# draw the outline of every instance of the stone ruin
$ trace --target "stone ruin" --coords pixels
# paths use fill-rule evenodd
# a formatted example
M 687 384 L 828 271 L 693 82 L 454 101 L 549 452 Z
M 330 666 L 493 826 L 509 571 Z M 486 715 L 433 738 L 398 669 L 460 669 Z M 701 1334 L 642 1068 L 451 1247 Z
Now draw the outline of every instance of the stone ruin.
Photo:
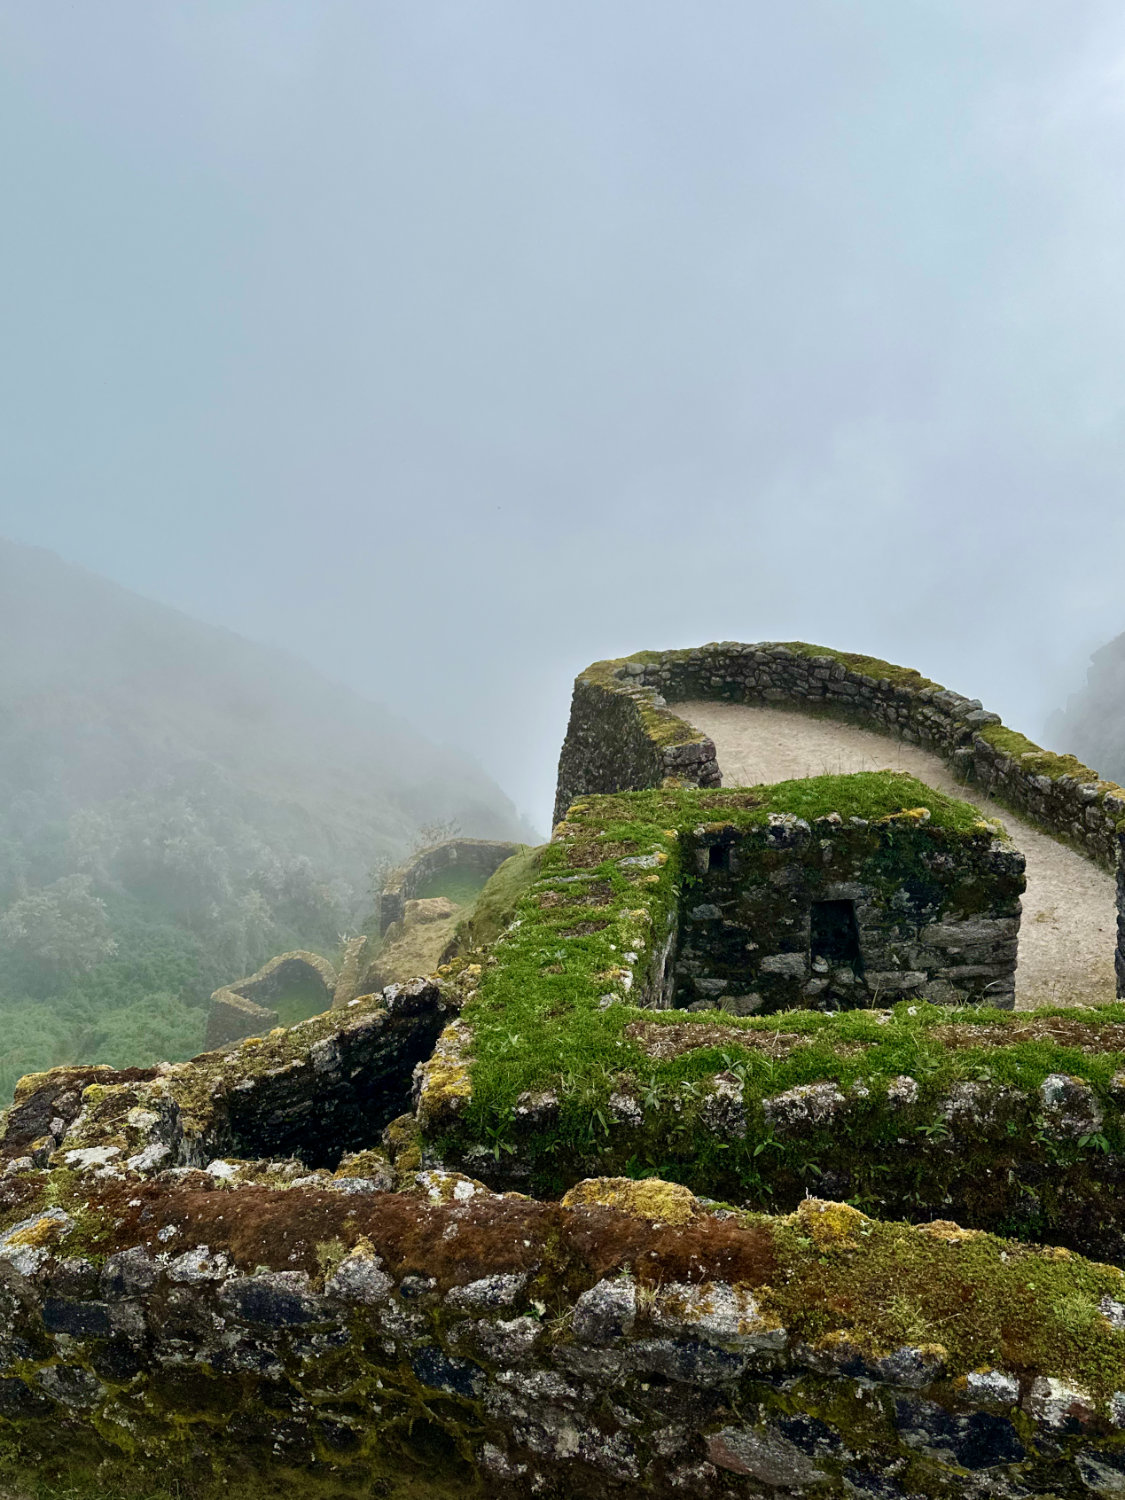
M 295 990 L 311 994 L 322 1010 L 332 1005 L 339 978 L 333 965 L 318 955 L 301 949 L 280 955 L 270 960 L 251 976 L 216 990 L 212 995 L 204 1043 L 209 1050 L 225 1047 L 245 1037 L 264 1034 L 278 1024 L 278 1013 L 267 1004 Z
M 219 988 L 212 994 L 204 1043 L 208 1050 L 225 1048 L 248 1037 L 264 1035 L 278 1025 L 279 1015 L 269 1004 L 295 992 L 310 999 L 316 1009 L 341 1008 L 358 995 L 381 987 L 378 944 L 362 933 L 347 940 L 339 973 L 325 957 L 301 949 L 274 957 L 252 975 Z M 423 848 L 384 877 L 377 899 L 375 925 L 381 938 L 407 917 L 411 902 L 433 877 L 453 867 L 467 869 L 484 880 L 522 846 L 506 842 L 451 838 Z
M 178 1495 L 424 1496 L 1110 1496 L 1125 1492 L 1125 1008 L 1010 1011 L 1017 948 L 1021 859 L 977 810 L 902 776 L 864 774 L 753 788 L 721 788 L 712 746 L 667 706 L 679 695 L 806 703 L 935 747 L 961 771 L 1104 865 L 1117 858 L 1125 793 L 1073 761 L 1022 743 L 977 704 L 893 666 L 812 648 L 718 646 L 597 665 L 579 678 L 560 773 L 559 823 L 498 941 L 403 986 L 339 996 L 319 1017 L 155 1069 L 65 1068 L 22 1079 L 0 1130 L 0 1472 L 9 1484 L 52 1482 L 77 1495 L 156 1494 L 174 1475 Z
M 671 1004 L 693 1011 L 719 1009 L 739 1016 L 812 1006 L 835 1009 L 891 1003 L 907 993 L 940 1005 L 984 1003 L 1008 1009 L 1013 1005 L 1024 859 L 987 827 L 964 839 L 946 838 L 941 859 L 932 858 L 932 832 L 923 818 L 900 817 L 874 858 L 870 831 L 829 813 L 815 828 L 791 814 L 743 831 L 729 825 L 687 834 L 683 855 L 690 874 L 678 897 L 676 949 L 667 973 Z
M 418 851 L 405 862 L 389 872 L 383 880 L 378 900 L 377 923 L 380 934 L 385 934 L 392 925 L 403 920 L 408 902 L 416 897 L 434 877 L 450 869 L 467 870 L 485 881 L 506 860 L 523 847 L 516 843 L 455 837 L 447 839 Z

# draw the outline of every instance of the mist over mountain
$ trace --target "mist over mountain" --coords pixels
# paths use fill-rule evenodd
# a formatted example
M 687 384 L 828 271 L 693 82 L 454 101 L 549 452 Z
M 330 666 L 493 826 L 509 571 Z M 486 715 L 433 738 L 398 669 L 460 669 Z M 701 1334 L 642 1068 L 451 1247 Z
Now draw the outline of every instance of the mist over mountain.
M 214 986 L 247 972 L 275 952 L 301 945 L 333 953 L 343 932 L 357 928 L 369 904 L 369 872 L 407 851 L 427 825 L 455 824 L 469 836 L 527 839 L 534 835 L 499 788 L 468 758 L 430 743 L 409 725 L 289 656 L 190 618 L 37 550 L 0 541 L 0 1036 L 0 1092 L 22 1071 L 73 1058 L 124 1063 L 187 1055 L 201 1046 L 204 1004 Z M 391 630 L 371 650 L 395 649 Z
M 1092 654 L 1085 686 L 1069 696 L 1066 707 L 1053 715 L 1048 726 L 1048 734 L 1052 743 L 1078 756 L 1104 776 L 1125 785 L 1125 634 L 1120 634 Z
M 471 836 L 503 838 L 530 832 L 497 786 L 465 757 L 430 744 L 414 728 L 290 656 L 204 624 L 63 562 L 48 552 L 0 541 L 0 799 L 41 799 L 43 814 L 54 818 L 122 796 L 183 791 L 216 798 L 249 799 L 244 813 L 272 842 L 308 856 L 334 876 L 360 879 L 378 856 L 402 851 L 421 824 L 455 818 Z M 393 631 L 371 650 L 394 651 Z

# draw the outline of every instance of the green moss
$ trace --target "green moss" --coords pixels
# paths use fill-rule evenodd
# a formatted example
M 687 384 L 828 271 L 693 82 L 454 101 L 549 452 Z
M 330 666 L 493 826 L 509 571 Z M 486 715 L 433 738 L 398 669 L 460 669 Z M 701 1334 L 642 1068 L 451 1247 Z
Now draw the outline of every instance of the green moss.
M 683 878 L 681 849 L 700 829 L 762 827 L 773 814 L 790 814 L 810 821 L 833 812 L 869 825 L 844 833 L 869 843 L 869 877 L 898 887 L 905 876 L 924 878 L 920 852 L 957 847 L 962 840 L 991 842 L 996 833 L 971 806 L 941 795 L 909 777 L 888 772 L 826 777 L 734 791 L 656 790 L 581 798 L 573 805 L 554 842 L 537 853 L 538 879 L 522 869 L 511 928 L 495 944 L 462 1014 L 472 1033 L 469 1070 L 460 1140 L 488 1144 L 500 1161 L 512 1149 L 519 1095 L 552 1090 L 558 1095 L 558 1117 L 521 1147 L 536 1157 L 537 1185 L 553 1191 L 591 1171 L 669 1169 L 711 1193 L 723 1183 L 741 1193 L 762 1175 L 752 1155 L 718 1141 L 700 1117 L 714 1074 L 735 1065 L 750 1103 L 803 1082 L 871 1076 L 885 1081 L 923 1059 L 931 1072 L 956 1077 L 961 1063 L 926 1041 L 923 1020 L 883 1028 L 869 1011 L 834 1017 L 808 1011 L 749 1021 L 712 1013 L 701 1020 L 724 1027 L 723 1046 L 693 1049 L 666 1061 L 649 1055 L 629 1029 L 636 1023 L 693 1025 L 695 1016 L 634 1009 L 670 937 Z M 615 1143 L 624 1135 L 611 1121 L 608 1096 L 617 1090 L 647 1099 L 645 1129 L 621 1156 Z M 809 1043 L 781 1059 L 768 1057 L 754 1041 L 777 1027 L 806 1036 Z M 1041 1080 L 1058 1062 L 1045 1054 L 1027 1057 L 1025 1071 Z M 448 1113 L 433 1111 L 434 1132 L 447 1129 Z M 964 891 L 968 911 L 980 893 Z M 873 1051 L 860 1067 L 857 1053 Z
M 1000 724 L 990 724 L 976 731 L 990 746 L 1018 761 L 1025 771 L 1057 780 L 1067 777 L 1086 784 L 1097 783 L 1113 786 L 1074 756 L 1046 751 L 1023 735 Z M 947 691 L 941 685 L 912 669 L 869 656 L 798 641 L 774 643 L 790 653 L 810 659 L 823 658 L 836 662 L 852 672 L 912 693 Z M 738 643 L 715 642 L 696 650 L 679 650 L 664 652 L 640 651 L 629 657 L 592 664 L 582 676 L 584 680 L 618 693 L 629 687 L 629 680 L 616 676 L 619 669 L 629 663 L 707 668 L 708 653 L 721 655 L 726 646 L 737 647 Z M 668 710 L 655 708 L 642 693 L 634 698 L 647 736 L 658 746 L 700 741 L 704 736 Z M 852 718 L 854 712 L 845 703 L 800 701 L 793 705 L 809 715 Z
M 764 826 L 772 815 L 791 814 L 811 821 L 837 812 L 842 819 L 861 818 L 870 823 L 928 809 L 930 826 L 964 834 L 987 830 L 992 836 L 1005 837 L 999 828 L 983 821 L 978 808 L 939 792 L 911 776 L 889 771 L 807 777 L 771 785 L 726 790 L 658 789 L 603 795 L 581 799 L 570 811 L 567 822 L 573 834 L 593 824 L 620 826 L 619 836 L 643 838 L 665 827 L 687 827 L 697 823 L 729 826 L 741 829 Z
M 288 992 L 270 1001 L 270 1008 L 276 1012 L 279 1026 L 290 1027 L 314 1016 L 324 1013 L 330 1006 L 322 993 L 318 995 L 305 992 Z
M 523 848 L 500 865 L 481 890 L 469 915 L 462 921 L 457 930 L 459 950 L 476 949 L 492 943 L 512 920 L 517 902 L 538 875 L 543 852 L 543 846 Z
M 657 747 L 700 742 L 707 737 L 667 709 L 657 708 L 651 701 L 652 693 L 643 691 L 633 697 L 646 737 Z M 661 661 L 661 653 L 640 652 L 630 657 L 595 663 L 581 675 L 581 680 L 615 694 L 622 694 L 631 685 L 617 676 L 618 670 L 628 662 L 651 664 Z M 677 653 L 665 653 L 673 657 Z
M 925 689 L 945 691 L 941 686 L 913 669 L 896 665 L 880 659 L 860 654 L 839 651 L 831 648 L 793 641 L 781 643 L 788 650 L 796 655 L 829 658 L 842 664 L 845 668 L 878 681 L 888 681 L 896 686 L 919 692 Z
M 1019 762 L 1023 769 L 1033 774 L 1045 776 L 1052 780 L 1068 777 L 1085 784 L 1101 782 L 1100 776 L 1072 755 L 1060 755 L 1043 749 L 1023 735 L 1000 724 L 984 725 L 979 732 L 982 738 L 995 749 Z
M 1001 1368 L 1018 1376 L 1045 1371 L 1073 1381 L 1104 1402 L 1125 1383 L 1125 1336 L 1097 1313 L 1100 1299 L 1125 1297 L 1125 1274 L 1055 1249 L 1042 1250 L 983 1234 L 969 1234 L 936 1224 L 931 1231 L 863 1219 L 833 1245 L 816 1238 L 817 1204 L 811 1203 L 786 1220 L 770 1220 L 779 1270 L 759 1299 L 799 1339 L 828 1351 L 843 1342 L 868 1356 L 885 1355 L 902 1346 L 940 1346 L 949 1374 L 964 1374 L 976 1369 Z
M 506 1091 L 486 1068 L 475 1073 L 471 1133 L 499 1142 L 513 1139 L 512 1090 L 554 1087 L 560 1094 L 560 1117 L 518 1148 L 533 1161 L 539 1187 L 552 1190 L 594 1172 L 659 1173 L 703 1193 L 745 1202 L 797 1197 L 826 1171 L 847 1171 L 855 1200 L 886 1199 L 901 1211 L 913 1192 L 932 1205 L 959 1182 L 971 1198 L 979 1189 L 978 1220 L 1007 1211 L 987 1174 L 974 1181 L 962 1153 L 947 1152 L 941 1103 L 957 1082 L 987 1082 L 997 1097 L 1004 1088 L 1031 1102 L 1047 1075 L 1061 1073 L 1089 1082 L 1108 1114 L 1103 1136 L 1089 1142 L 1062 1142 L 1037 1134 L 1034 1103 L 1017 1140 L 1008 1135 L 1006 1117 L 992 1133 L 982 1127 L 974 1147 L 982 1163 L 993 1163 L 1014 1152 L 1059 1178 L 1057 1208 L 1063 1235 L 1067 1174 L 1078 1184 L 1108 1152 L 1125 1153 L 1125 1125 L 1112 1101 L 1125 1050 L 1090 1051 L 1048 1039 L 1005 1042 L 991 1034 L 976 1047 L 963 1035 L 953 1045 L 936 1033 L 944 1028 L 1010 1030 L 1026 1025 L 1027 1017 L 998 1011 L 953 1011 L 902 1001 L 891 1015 L 865 1010 L 829 1015 L 809 1011 L 740 1019 L 717 1013 L 652 1012 L 617 1005 L 543 1038 L 544 1072 L 519 1070 Z M 843 1118 L 786 1139 L 775 1137 L 765 1118 L 762 1101 L 800 1086 L 832 1081 L 846 1092 L 862 1088 Z M 714 1077 L 721 1073 L 740 1082 L 749 1126 L 744 1140 L 722 1139 L 704 1115 Z M 722 1038 L 661 1061 L 627 1034 L 639 1024 L 657 1034 L 661 1027 L 698 1028 L 703 1039 L 719 1026 Z M 625 1090 L 642 1103 L 646 1120 L 639 1130 L 610 1125 L 609 1094 Z M 1036 1019 L 1058 1014 L 1072 1024 L 1096 1026 L 1125 1021 L 1125 1005 L 1094 1011 L 1036 1012 Z M 920 1085 L 916 1105 L 888 1107 L 888 1087 L 904 1076 Z M 520 1061 L 513 1034 L 503 1055 L 508 1070 Z
M 458 906 L 469 906 L 477 899 L 486 883 L 485 879 L 479 872 L 457 865 L 452 865 L 436 873 L 420 885 L 414 893 L 414 899 L 446 898 Z

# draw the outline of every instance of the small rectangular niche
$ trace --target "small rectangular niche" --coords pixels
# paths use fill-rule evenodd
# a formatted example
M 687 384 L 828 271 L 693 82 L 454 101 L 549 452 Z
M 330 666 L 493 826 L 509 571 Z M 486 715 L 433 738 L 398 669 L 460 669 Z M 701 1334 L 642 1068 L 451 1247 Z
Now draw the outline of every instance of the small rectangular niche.
M 708 871 L 729 871 L 731 867 L 731 850 L 729 845 L 711 845 L 708 849 Z
M 825 900 L 812 903 L 810 915 L 810 955 L 812 959 L 821 958 L 833 965 L 859 965 L 861 957 L 858 926 L 854 900 Z

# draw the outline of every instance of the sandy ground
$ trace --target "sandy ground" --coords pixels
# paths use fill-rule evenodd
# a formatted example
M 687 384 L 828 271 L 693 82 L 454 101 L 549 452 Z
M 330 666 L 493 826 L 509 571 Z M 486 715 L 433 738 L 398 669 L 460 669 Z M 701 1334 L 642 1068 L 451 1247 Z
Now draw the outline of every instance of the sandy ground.
M 991 817 L 998 817 L 1026 859 L 1027 887 L 1023 902 L 1016 995 L 1017 1010 L 1045 1004 L 1101 1004 L 1115 998 L 1113 958 L 1116 928 L 1114 877 L 971 788 L 956 782 L 940 758 L 919 748 L 853 726 L 792 711 L 733 704 L 694 701 L 671 705 L 673 711 L 714 740 L 724 785 L 756 785 L 812 775 L 886 769 L 907 772 L 939 790 L 971 802 Z

